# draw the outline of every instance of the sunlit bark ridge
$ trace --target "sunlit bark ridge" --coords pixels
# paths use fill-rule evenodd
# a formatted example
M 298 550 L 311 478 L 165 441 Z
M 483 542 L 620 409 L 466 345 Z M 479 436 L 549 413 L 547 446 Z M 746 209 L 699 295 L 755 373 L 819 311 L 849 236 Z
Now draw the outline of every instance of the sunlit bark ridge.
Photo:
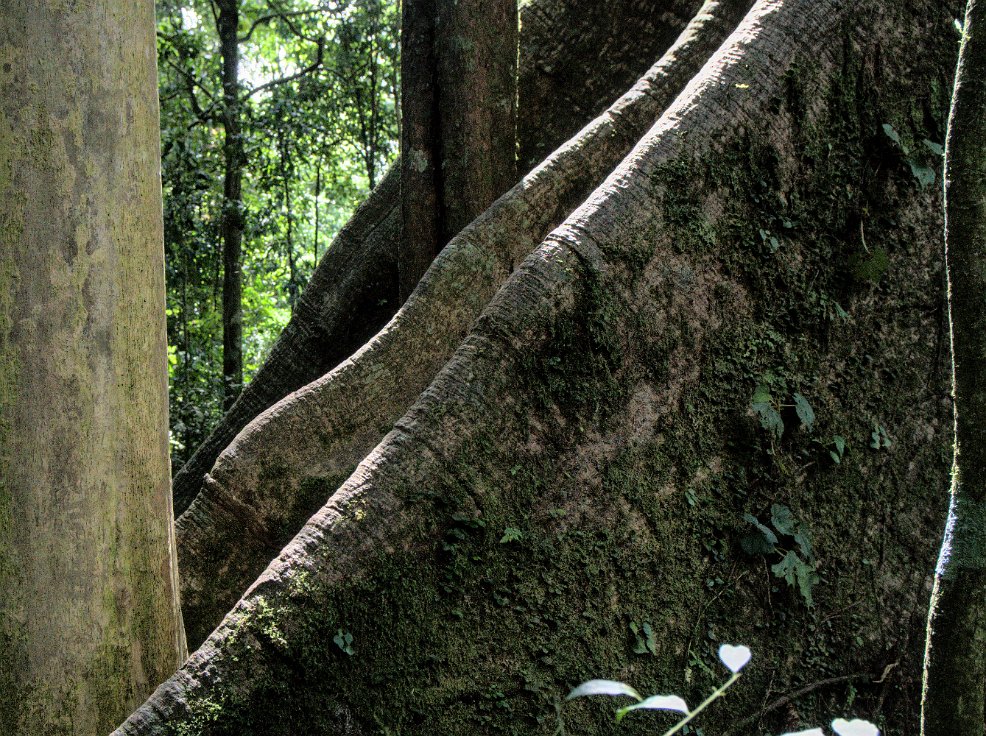
M 949 539 L 943 552 L 930 607 L 921 733 L 931 736 L 983 736 L 986 726 L 986 486 L 986 301 L 986 146 L 986 3 L 970 0 L 964 17 L 962 46 L 956 75 L 945 155 L 945 241 L 948 276 L 956 434 Z

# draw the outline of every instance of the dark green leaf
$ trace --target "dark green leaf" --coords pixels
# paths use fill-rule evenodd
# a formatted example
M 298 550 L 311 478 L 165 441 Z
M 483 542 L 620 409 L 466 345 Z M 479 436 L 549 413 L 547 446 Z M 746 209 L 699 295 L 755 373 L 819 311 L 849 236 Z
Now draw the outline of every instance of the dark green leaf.
M 759 531 L 767 543 L 771 545 L 776 545 L 778 542 L 778 538 L 770 528 L 762 524 L 757 518 L 752 515 L 747 513 L 743 517 L 747 522 L 755 526 Z
M 796 533 L 798 524 L 791 511 L 786 505 L 780 504 L 773 504 L 771 508 L 771 522 L 776 530 L 782 534 L 792 536 Z
M 751 405 L 759 419 L 761 426 L 766 430 L 775 436 L 778 440 L 782 437 L 784 430 L 784 425 L 780 414 L 770 403 L 762 402 L 756 402 Z
M 906 153 L 908 152 L 907 148 L 903 143 L 899 135 L 893 126 L 888 123 L 884 123 L 882 126 L 883 131 L 887 136 L 892 141 Z
M 908 160 L 912 174 L 915 178 L 922 189 L 934 184 L 936 176 L 934 169 L 923 165 L 913 160 Z
M 806 429 L 811 430 L 815 420 L 815 415 L 813 410 L 806 398 L 799 393 L 794 393 L 793 398 L 797 415 Z

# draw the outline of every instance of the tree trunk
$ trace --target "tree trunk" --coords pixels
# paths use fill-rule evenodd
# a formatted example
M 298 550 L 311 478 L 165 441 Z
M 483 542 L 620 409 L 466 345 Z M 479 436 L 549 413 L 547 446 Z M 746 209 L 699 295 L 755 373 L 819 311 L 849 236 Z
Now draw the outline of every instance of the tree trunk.
M 211 631 L 245 589 L 413 402 L 451 355 L 483 308 L 519 262 L 598 185 L 670 102 L 739 19 L 747 0 L 709 2 L 666 55 L 615 105 L 528 176 L 448 245 L 417 294 L 387 327 L 346 364 L 289 397 L 251 423 L 220 456 L 198 499 L 177 522 L 183 586 L 183 602 L 190 640 L 197 644 Z
M 397 268 L 400 173 L 392 169 L 351 218 L 326 253 L 301 296 L 296 313 L 271 350 L 267 360 L 214 430 L 175 476 L 173 484 L 176 516 L 184 512 L 202 487 L 203 479 L 220 453 L 249 422 L 280 399 L 323 375 L 348 357 L 388 321 L 399 306 Z M 553 40 L 560 33 L 588 48 L 606 43 L 598 28 L 575 17 L 550 10 L 564 0 L 534 0 L 525 6 L 525 14 L 545 6 L 544 16 L 571 24 L 563 29 L 548 22 L 526 22 L 521 29 L 521 80 L 530 79 L 532 84 L 555 69 L 579 65 L 578 60 L 567 58 L 568 47 Z M 699 0 L 677 0 L 623 15 L 622 33 L 649 45 L 654 34 L 660 37 L 679 33 L 700 6 Z M 518 108 L 518 127 L 532 135 L 538 130 L 535 121 L 548 109 L 567 131 L 577 131 L 592 120 L 580 107 L 570 107 L 561 101 L 568 91 L 545 82 L 537 85 L 541 94 Z M 580 64 L 597 93 L 615 100 L 664 50 L 663 45 L 642 62 L 634 58 L 620 66 Z M 566 142 L 566 136 L 537 134 L 538 144 L 550 151 Z M 523 134 L 519 145 L 525 149 Z
M 701 724 L 711 734 L 746 719 L 765 732 L 816 725 L 845 706 L 847 692 L 813 686 L 838 676 L 855 683 L 854 715 L 885 718 L 887 734 L 914 732 L 924 614 L 947 470 L 948 415 L 940 265 L 935 257 L 941 198 L 911 173 L 922 164 L 911 140 L 941 140 L 954 51 L 953 8 L 931 0 L 761 0 L 617 167 L 503 282 L 526 227 L 483 228 L 515 207 L 521 223 L 544 208 L 551 186 L 526 207 L 506 196 L 448 246 L 397 318 L 351 361 L 262 416 L 216 465 L 215 495 L 200 496 L 183 520 L 192 525 L 214 513 L 242 525 L 277 516 L 294 502 L 262 491 L 272 479 L 290 485 L 294 448 L 281 444 L 291 429 L 315 446 L 324 440 L 318 421 L 352 435 L 348 421 L 387 402 L 355 402 L 347 414 L 344 387 L 385 394 L 430 368 L 417 354 L 474 299 L 480 307 L 455 351 L 411 407 L 273 562 L 191 660 L 118 730 L 117 734 L 197 733 L 201 734 L 555 732 L 553 703 L 587 677 L 616 677 L 652 691 L 678 690 L 693 705 L 719 682 L 715 653 L 719 642 L 746 642 L 756 656 L 738 687 Z M 608 114 L 512 190 L 530 190 L 564 160 L 577 167 L 608 138 L 590 132 L 625 119 Z M 612 716 L 607 704 L 578 703 L 563 711 L 571 733 L 608 732 Z M 243 496 L 225 495 L 225 469 L 253 462 Z M 801 692 L 790 712 L 764 711 L 772 696 Z M 744 513 L 776 526 L 777 541 L 768 545 Z M 633 713 L 623 724 L 633 733 L 653 732 L 653 720 Z M 513 246 L 490 247 L 489 233 L 504 234 Z M 403 363 L 382 359 L 391 345 Z M 646 622 L 655 636 L 636 641 Z
M 106 733 L 180 665 L 185 652 L 178 605 L 168 458 L 164 275 L 153 4 L 98 1 L 76 4 L 12 0 L 0 12 L 0 732 L 13 736 Z
M 401 302 L 412 292 L 441 248 L 516 182 L 516 144 L 517 0 L 410 0 L 402 5 L 402 83 L 401 234 L 398 262 Z
M 986 302 L 986 153 L 986 4 L 970 0 L 966 11 L 946 146 L 945 173 L 946 260 L 948 277 L 955 408 L 955 449 L 949 522 L 930 607 L 922 729 L 929 736 L 982 736 L 986 730 L 986 548 L 986 442 Z
M 220 41 L 223 95 L 222 117 L 224 133 L 224 183 L 221 226 L 223 277 L 222 305 L 223 347 L 223 410 L 229 412 L 243 387 L 242 308 L 242 261 L 241 248 L 244 228 L 242 194 L 242 179 L 245 156 L 240 117 L 239 80 L 239 0 L 222 0 L 218 4 L 217 30 Z

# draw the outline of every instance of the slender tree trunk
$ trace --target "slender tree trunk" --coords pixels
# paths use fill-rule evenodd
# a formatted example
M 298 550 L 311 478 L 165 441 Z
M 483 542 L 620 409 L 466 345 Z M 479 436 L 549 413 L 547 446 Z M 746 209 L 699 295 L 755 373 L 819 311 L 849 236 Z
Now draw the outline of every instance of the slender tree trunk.
M 107 732 L 183 661 L 184 644 L 178 607 L 168 458 L 165 302 L 154 10 L 151 0 L 123 4 L 109 0 L 74 3 L 11 0 L 0 13 L 0 732 L 8 736 L 97 734 Z
M 921 731 L 928 736 L 982 736 L 986 730 L 986 1 L 969 0 L 965 16 L 945 152 L 945 249 L 949 290 L 955 417 L 955 448 L 949 523 L 936 577 L 929 617 Z
M 222 63 L 224 150 L 224 163 L 225 167 L 221 226 L 223 279 L 222 298 L 223 352 L 223 409 L 228 412 L 242 390 L 243 380 L 242 326 L 242 256 L 241 251 L 244 225 L 242 195 L 242 179 L 245 156 L 242 134 L 239 92 L 239 44 L 238 40 L 239 0 L 220 0 L 217 25 Z
M 315 194 L 314 198 L 315 202 L 314 223 L 313 252 L 315 265 L 318 263 L 319 255 L 319 220 L 320 206 L 321 184 L 321 158 L 319 159 L 316 166 L 316 171 Z
M 291 313 L 293 314 L 297 303 L 299 289 L 293 239 L 293 225 L 294 215 L 291 200 L 290 180 L 289 176 L 291 172 L 289 146 L 288 142 L 282 134 L 280 142 L 281 173 L 282 179 L 284 203 L 284 215 L 287 223 L 286 242 L 286 257 L 288 264 L 288 300 Z
M 517 0 L 410 0 L 404 3 L 402 37 L 402 173 L 401 206 L 402 230 L 398 260 L 402 302 L 411 293 L 434 258 L 444 245 L 516 181 Z

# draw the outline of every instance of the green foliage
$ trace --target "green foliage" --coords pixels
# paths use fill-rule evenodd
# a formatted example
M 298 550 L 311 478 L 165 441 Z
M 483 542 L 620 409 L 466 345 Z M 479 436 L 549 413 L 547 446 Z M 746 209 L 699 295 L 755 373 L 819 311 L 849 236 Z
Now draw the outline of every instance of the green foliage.
M 889 449 L 893 443 L 882 424 L 874 423 L 872 431 L 870 435 L 870 447 L 876 450 Z
M 887 137 L 903 155 L 910 169 L 912 175 L 922 189 L 929 187 L 934 184 L 936 177 L 934 165 L 941 161 L 944 151 L 942 146 L 927 139 L 923 139 L 922 143 L 927 151 L 923 155 L 918 152 L 912 153 L 911 148 L 902 139 L 900 135 L 890 123 L 884 123 L 881 128 Z M 926 155 L 929 151 L 931 156 Z
M 741 538 L 741 546 L 748 555 L 781 555 L 780 561 L 771 566 L 772 573 L 798 591 L 809 607 L 814 605 L 812 594 L 813 586 L 819 582 L 809 531 L 794 515 L 789 506 L 774 503 L 771 507 L 770 525 L 765 524 L 751 514 L 744 514 L 743 519 L 755 529 Z
M 656 635 L 650 623 L 646 621 L 639 625 L 635 622 L 630 622 L 629 627 L 635 639 L 635 645 L 633 651 L 636 654 L 646 654 L 657 655 L 657 642 Z
M 780 404 L 771 394 L 770 389 L 766 383 L 761 383 L 756 386 L 751 402 L 751 408 L 759 420 L 761 426 L 775 440 L 780 441 L 785 431 L 785 426 L 781 411 L 786 405 Z M 815 413 L 808 401 L 802 394 L 795 392 L 792 398 L 795 412 L 801 425 L 807 432 L 813 428 L 815 421 Z
M 793 399 L 797 415 L 802 424 L 807 430 L 811 430 L 815 421 L 815 413 L 805 397 L 799 393 L 793 393 Z
M 397 153 L 399 15 L 395 4 L 381 0 L 349 0 L 325 5 L 306 0 L 243 0 L 240 4 L 240 111 L 246 161 L 242 200 L 237 207 L 245 226 L 242 252 L 245 379 L 249 380 L 261 365 L 274 340 L 289 319 L 299 295 L 329 242 Z M 222 269 L 220 229 L 224 176 L 221 67 L 218 36 L 211 4 L 205 0 L 161 0 L 157 5 L 168 322 L 172 449 L 177 468 L 203 440 L 221 415 L 222 318 L 221 313 Z M 318 67 L 301 75 L 320 58 Z
M 333 638 L 333 641 L 338 648 L 346 654 L 350 656 L 354 655 L 355 651 L 352 645 L 354 638 L 352 634 L 340 628 Z
M 499 541 L 500 544 L 504 544 L 516 541 L 522 540 L 522 533 L 519 529 L 512 527 L 506 527 L 503 535 Z

